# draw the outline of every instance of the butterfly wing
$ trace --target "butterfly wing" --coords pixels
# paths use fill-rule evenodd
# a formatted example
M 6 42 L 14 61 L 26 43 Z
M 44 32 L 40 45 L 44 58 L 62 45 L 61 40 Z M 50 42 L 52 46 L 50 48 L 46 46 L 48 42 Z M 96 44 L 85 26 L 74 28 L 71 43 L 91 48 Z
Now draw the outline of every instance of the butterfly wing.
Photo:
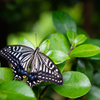
M 62 75 L 61 74 L 58 68 L 57 67 L 50 58 L 43 54 L 38 52 L 36 56 L 33 60 L 31 64 L 31 68 L 28 78 L 27 82 L 30 86 L 31 87 L 33 86 L 31 85 L 36 85 L 42 82 L 43 81 L 51 82 L 58 85 L 62 85 L 63 83 Z
M 27 74 L 28 66 L 32 58 L 34 50 L 28 47 L 19 45 L 11 45 L 13 46 L 8 46 L 4 48 L 1 50 L 0 51 L 0 55 L 7 59 L 13 66 L 12 68 L 14 72 L 15 76 L 14 77 L 14 79 L 18 78 L 17 79 L 23 80 L 23 78 L 25 78 Z
M 41 53 L 37 54 L 39 55 L 41 60 L 42 60 L 43 64 L 42 65 L 42 69 L 40 68 L 38 73 L 38 77 L 42 80 L 54 83 L 54 84 L 61 85 L 63 84 L 63 81 L 62 76 L 58 68 L 50 58 L 45 55 Z M 39 74 L 39 72 L 40 72 L 40 73 Z M 42 73 L 41 74 L 41 72 L 42 72 Z

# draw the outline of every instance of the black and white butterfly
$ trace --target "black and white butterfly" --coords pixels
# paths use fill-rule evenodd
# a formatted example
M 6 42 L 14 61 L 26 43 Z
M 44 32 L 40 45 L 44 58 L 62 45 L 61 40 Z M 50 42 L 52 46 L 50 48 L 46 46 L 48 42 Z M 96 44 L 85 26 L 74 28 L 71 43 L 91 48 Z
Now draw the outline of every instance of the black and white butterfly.
M 26 46 L 18 45 L 11 45 L 6 47 L 1 50 L 0 51 L 0 55 L 1 55 L 9 61 L 13 66 L 12 68 L 15 76 L 14 76 L 13 80 L 16 79 L 24 80 L 22 79 L 25 78 L 26 78 L 28 71 L 27 73 L 28 69 L 28 66 L 31 65 L 31 68 L 29 73 L 28 76 L 27 84 L 31 87 L 34 85 L 40 84 L 43 81 L 51 82 L 58 85 L 62 85 L 63 83 L 62 75 L 61 74 L 59 70 L 56 65 L 55 65 L 51 59 L 42 53 L 39 52 L 39 47 L 36 48 L 36 50 L 34 50 L 31 48 Z

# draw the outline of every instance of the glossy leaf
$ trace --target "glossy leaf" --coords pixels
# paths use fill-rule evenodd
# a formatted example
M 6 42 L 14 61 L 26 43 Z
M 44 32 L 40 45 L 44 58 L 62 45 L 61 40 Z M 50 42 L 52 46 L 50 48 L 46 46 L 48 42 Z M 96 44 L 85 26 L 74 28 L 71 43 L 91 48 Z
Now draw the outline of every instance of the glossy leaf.
M 25 38 L 23 37 L 21 37 L 18 43 L 18 45 L 24 45 L 32 48 L 35 49 L 35 48 L 31 42 Z
M 0 84 L 7 81 L 11 81 L 12 80 L 14 75 L 13 74 L 12 70 L 9 68 L 5 68 L 1 67 L 0 70 Z
M 74 42 L 74 40 L 77 36 L 77 33 L 73 31 L 69 30 L 67 32 L 67 36 L 72 46 Z
M 98 39 L 88 39 L 83 43 L 87 44 L 91 44 L 96 45 L 100 47 L 100 40 Z M 93 60 L 100 60 L 100 53 L 94 56 L 88 58 L 90 59 Z
M 50 46 L 49 50 L 59 50 L 67 54 L 69 52 L 70 48 L 70 46 L 68 41 L 65 36 L 60 33 L 57 33 L 53 34 L 50 38 Z
M 70 56 L 77 57 L 88 57 L 93 56 L 99 53 L 100 53 L 100 48 L 97 46 L 89 44 L 84 44 L 82 45 L 81 45 L 77 47 L 71 51 Z
M 74 41 L 75 46 L 76 46 L 84 42 L 87 38 L 85 35 L 81 34 L 77 36 Z
M 86 96 L 87 100 L 100 100 L 100 88 L 96 87 L 97 86 L 92 86 L 92 87 L 88 94 L 86 94 Z
M 44 41 L 43 41 L 39 47 L 40 50 L 38 51 L 43 53 L 46 54 L 49 48 L 50 42 L 50 40 L 48 39 Z
M 52 88 L 58 93 L 63 96 L 71 98 L 76 98 L 86 94 L 90 89 L 91 88 L 91 84 L 88 78 L 86 78 L 88 77 L 83 74 L 79 72 L 75 72 L 71 71 L 69 72 L 64 72 L 63 75 L 63 85 L 61 86 L 56 85 L 52 85 Z
M 53 25 L 56 31 L 61 33 L 66 34 L 67 31 L 70 30 L 77 32 L 76 31 L 76 25 L 72 18 L 66 13 L 58 11 L 54 11 L 52 14 Z
M 58 50 L 52 50 L 48 51 L 46 55 L 52 59 L 55 64 L 58 64 L 63 62 L 68 59 L 69 59 L 69 56 L 63 52 Z
M 92 64 L 88 61 L 84 59 L 78 59 L 77 64 L 77 71 L 79 71 L 85 74 L 86 76 L 87 74 L 87 76 L 90 80 L 91 82 L 93 78 L 93 68 Z
M 0 91 L 5 94 L 7 95 L 7 99 L 5 100 L 36 100 L 35 96 L 33 92 L 29 86 L 27 85 L 25 85 L 27 84 L 19 81 L 10 81 L 8 82 L 4 82 L 4 83 L 0 85 Z
M 0 100 L 7 100 L 7 95 L 3 93 L 0 91 Z

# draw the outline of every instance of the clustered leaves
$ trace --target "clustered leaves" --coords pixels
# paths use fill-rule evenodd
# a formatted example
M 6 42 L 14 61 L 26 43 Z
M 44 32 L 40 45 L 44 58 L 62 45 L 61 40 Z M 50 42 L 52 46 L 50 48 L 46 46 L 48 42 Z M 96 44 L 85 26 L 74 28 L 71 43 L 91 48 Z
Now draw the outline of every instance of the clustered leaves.
M 74 99 L 80 97 L 84 95 L 91 100 L 95 100 L 93 98 L 97 98 L 96 100 L 99 100 L 100 98 L 99 94 L 100 90 L 98 87 L 94 86 L 93 85 L 91 89 L 91 84 L 93 80 L 94 80 L 100 76 L 100 68 L 95 69 L 99 71 L 98 72 L 93 78 L 93 65 L 91 62 L 92 59 L 95 59 L 100 60 L 100 48 L 100 44 L 98 44 L 97 40 L 93 40 L 88 37 L 87 33 L 85 33 L 83 29 L 77 28 L 75 23 L 69 15 L 65 13 L 57 11 L 56 11 L 52 13 L 52 18 L 54 27 L 57 32 L 51 35 L 41 43 L 39 47 L 41 52 L 45 54 L 52 59 L 55 64 L 57 64 L 58 67 L 62 74 L 63 78 L 63 84 L 62 86 L 58 86 L 50 83 L 48 82 L 43 82 L 32 89 L 30 89 L 30 87 L 23 82 L 17 81 L 12 81 L 13 77 L 13 73 L 10 69 L 6 68 L 0 68 L 0 100 L 17 100 L 17 96 L 19 100 L 25 99 L 23 100 L 35 100 L 39 98 L 42 100 L 54 100 L 50 97 L 46 96 L 44 96 L 44 93 L 41 97 L 41 92 L 43 92 L 44 86 L 51 86 L 56 92 L 65 97 L 74 98 Z M 25 38 L 21 38 L 18 43 L 20 45 L 25 45 L 35 49 L 35 48 L 31 42 Z M 95 86 L 95 84 L 99 86 L 100 86 L 100 81 L 98 81 L 93 83 Z M 98 92 L 97 94 L 98 96 L 95 95 L 94 91 Z M 99 43 L 100 43 L 100 42 L 98 39 Z M 90 93 L 89 91 L 90 89 Z

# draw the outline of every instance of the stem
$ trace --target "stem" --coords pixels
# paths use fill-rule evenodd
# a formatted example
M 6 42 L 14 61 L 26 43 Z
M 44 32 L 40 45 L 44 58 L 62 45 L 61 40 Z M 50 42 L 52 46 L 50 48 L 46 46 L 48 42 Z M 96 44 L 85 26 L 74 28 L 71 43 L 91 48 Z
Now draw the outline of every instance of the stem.
M 72 47 L 68 53 L 67 55 L 71 54 L 69 53 L 75 48 Z
M 39 100 L 40 100 L 42 96 L 45 92 L 48 87 L 49 86 L 46 86 L 41 93 L 39 97 Z

